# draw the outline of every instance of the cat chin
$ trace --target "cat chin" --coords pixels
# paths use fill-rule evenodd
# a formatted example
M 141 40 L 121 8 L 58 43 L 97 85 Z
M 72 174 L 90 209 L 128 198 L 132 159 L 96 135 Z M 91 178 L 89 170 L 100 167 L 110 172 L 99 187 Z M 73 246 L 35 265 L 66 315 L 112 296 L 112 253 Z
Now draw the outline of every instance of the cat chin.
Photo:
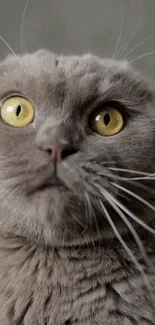
M 64 225 L 65 224 L 61 225 L 56 224 L 52 223 L 54 224 L 50 224 L 42 229 L 42 234 L 43 235 L 39 236 L 35 234 L 28 234 L 28 239 L 32 241 L 35 241 L 38 245 L 42 244 L 46 246 L 56 247 L 79 246 L 95 246 L 101 243 L 101 242 L 106 244 L 109 240 L 115 240 L 116 236 L 109 225 L 107 225 L 98 230 L 93 227 L 86 229 L 85 230 L 80 227 L 74 225 L 70 226 L 68 224 Z M 118 223 L 119 232 L 123 236 L 127 235 L 128 231 L 129 230 L 121 226 L 123 225 Z
M 83 201 L 80 201 L 80 199 L 70 191 L 63 190 L 62 192 L 56 187 L 48 188 L 38 192 L 32 197 L 24 198 L 21 202 L 21 197 L 19 200 L 15 199 L 14 205 L 17 209 L 8 208 L 12 206 L 13 202 L 10 202 L 8 207 L 8 200 L 1 202 L 1 213 L 0 228 L 2 231 L 3 235 L 9 233 L 9 235 L 23 237 L 32 242 L 49 246 L 64 246 L 79 245 L 77 246 L 86 245 L 95 245 L 102 240 L 106 242 L 107 241 L 116 238 L 116 236 L 106 220 L 106 218 L 103 213 L 97 211 L 97 206 L 95 209 L 95 215 L 96 219 L 90 218 L 88 219 Z M 117 216 L 113 215 L 113 220 L 120 234 L 124 235 L 129 232 L 129 230 Z M 146 216 L 141 216 L 141 220 L 146 221 Z M 112 212 L 108 209 L 110 216 Z

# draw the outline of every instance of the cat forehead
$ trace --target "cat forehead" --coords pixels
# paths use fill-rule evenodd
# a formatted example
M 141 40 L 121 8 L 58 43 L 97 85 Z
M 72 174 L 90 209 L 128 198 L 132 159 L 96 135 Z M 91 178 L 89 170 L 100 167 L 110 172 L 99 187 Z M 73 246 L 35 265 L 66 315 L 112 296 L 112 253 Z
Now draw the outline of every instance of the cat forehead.
M 126 72 L 129 68 L 127 61 L 117 61 L 106 59 L 101 59 L 95 56 L 89 54 L 80 56 L 55 56 L 52 52 L 41 50 L 31 54 L 27 54 L 22 57 L 15 58 L 15 56 L 9 55 L 4 62 L 5 67 L 8 66 L 7 72 L 9 72 L 9 67 L 13 69 L 18 72 L 24 72 L 21 70 L 26 70 L 28 75 L 45 73 L 45 72 L 49 73 L 56 72 L 59 74 L 63 74 L 66 78 L 70 76 L 82 77 L 88 74 L 96 74 L 100 75 L 104 73 L 105 75 L 108 74 L 110 69 L 113 69 L 113 72 Z
M 103 92 L 111 88 L 112 83 L 120 94 L 123 90 L 123 95 L 131 93 L 144 93 L 148 96 L 149 89 L 148 85 L 138 74 L 133 71 L 126 61 L 117 61 L 106 59 L 102 59 L 92 55 L 88 54 L 80 56 L 58 56 L 49 51 L 44 50 L 40 50 L 31 54 L 27 54 L 22 57 L 9 56 L 0 66 L 0 84 L 1 92 L 16 90 L 20 92 L 25 91 L 30 93 L 36 89 L 44 89 L 50 87 L 52 84 L 54 91 L 60 90 L 59 86 L 61 83 L 61 88 L 66 87 L 75 93 L 75 89 L 79 89 L 79 95 L 83 88 L 86 96 L 90 93 L 96 92 L 97 90 Z

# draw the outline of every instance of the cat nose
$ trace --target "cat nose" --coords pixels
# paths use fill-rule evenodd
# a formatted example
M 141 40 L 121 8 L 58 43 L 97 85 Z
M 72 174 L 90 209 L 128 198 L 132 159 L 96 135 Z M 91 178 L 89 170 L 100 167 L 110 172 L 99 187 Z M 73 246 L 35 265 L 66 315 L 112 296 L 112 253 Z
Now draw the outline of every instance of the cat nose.
M 51 145 L 47 147 L 49 148 L 46 148 L 46 150 L 49 154 L 51 158 L 51 160 L 55 163 L 59 162 L 63 160 L 67 157 L 76 153 L 77 151 L 77 150 L 70 147 L 69 146 L 68 144 L 56 143 L 58 144 Z

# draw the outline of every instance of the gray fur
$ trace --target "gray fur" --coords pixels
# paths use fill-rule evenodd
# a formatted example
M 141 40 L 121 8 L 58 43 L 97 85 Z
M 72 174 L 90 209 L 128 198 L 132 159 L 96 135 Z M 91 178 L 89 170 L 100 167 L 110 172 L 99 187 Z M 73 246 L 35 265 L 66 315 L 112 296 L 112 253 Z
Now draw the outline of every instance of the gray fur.
M 141 179 L 133 181 L 127 179 L 138 175 L 108 169 L 112 167 L 128 169 L 148 173 L 154 173 L 155 157 L 155 118 L 154 93 L 149 84 L 130 67 L 127 62 L 118 62 L 100 59 L 90 55 L 66 57 L 60 57 L 43 50 L 19 58 L 21 65 L 15 57 L 10 56 L 0 64 L 0 102 L 12 94 L 20 93 L 29 99 L 35 107 L 35 121 L 22 129 L 12 128 L 0 120 L 0 294 L 0 325 L 148 325 L 155 324 L 155 236 L 153 232 L 155 213 L 152 208 L 113 185 L 112 181 L 138 195 L 153 205 L 155 200 L 154 179 Z M 92 131 L 89 122 L 91 114 L 106 101 L 117 101 L 123 106 L 126 113 L 126 125 L 119 134 L 109 137 L 103 137 Z M 74 150 L 74 154 L 68 156 L 57 165 L 57 175 L 63 186 L 52 186 L 52 179 L 55 169 L 47 150 L 56 140 L 66 148 Z M 142 227 L 123 212 L 137 233 L 135 239 L 139 238 L 144 247 L 139 247 L 118 212 L 112 208 L 106 193 L 109 193 L 144 223 Z M 108 211 L 122 238 L 136 259 L 136 263 L 121 244 L 109 223 L 104 208 Z M 147 265 L 142 256 L 147 254 L 149 263 Z M 150 227 L 147 231 L 143 226 Z

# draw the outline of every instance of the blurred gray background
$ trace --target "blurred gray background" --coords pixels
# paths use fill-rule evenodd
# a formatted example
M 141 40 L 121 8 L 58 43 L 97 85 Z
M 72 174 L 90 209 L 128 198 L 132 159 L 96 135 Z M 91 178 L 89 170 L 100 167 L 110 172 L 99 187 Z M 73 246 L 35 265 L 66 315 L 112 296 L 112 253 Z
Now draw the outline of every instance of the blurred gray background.
M 91 52 L 104 57 L 111 57 L 115 50 L 123 49 L 123 52 L 116 56 L 121 58 L 131 51 L 125 58 L 131 60 L 142 55 L 143 56 L 132 63 L 147 76 L 155 80 L 155 54 L 144 56 L 144 53 L 155 51 L 155 0 L 28 0 L 0 0 L 0 35 L 16 53 L 21 53 L 21 43 L 24 42 L 24 51 L 31 52 L 39 48 L 46 48 L 62 54 Z M 2 40 L 0 40 L 0 59 L 3 59 L 9 52 L 9 50 Z M 22 34 L 22 24 L 23 26 L 23 37 Z M 131 50 L 138 45 L 135 50 Z M 146 37 L 150 39 L 145 41 Z M 144 43 L 138 46 L 140 42 Z

